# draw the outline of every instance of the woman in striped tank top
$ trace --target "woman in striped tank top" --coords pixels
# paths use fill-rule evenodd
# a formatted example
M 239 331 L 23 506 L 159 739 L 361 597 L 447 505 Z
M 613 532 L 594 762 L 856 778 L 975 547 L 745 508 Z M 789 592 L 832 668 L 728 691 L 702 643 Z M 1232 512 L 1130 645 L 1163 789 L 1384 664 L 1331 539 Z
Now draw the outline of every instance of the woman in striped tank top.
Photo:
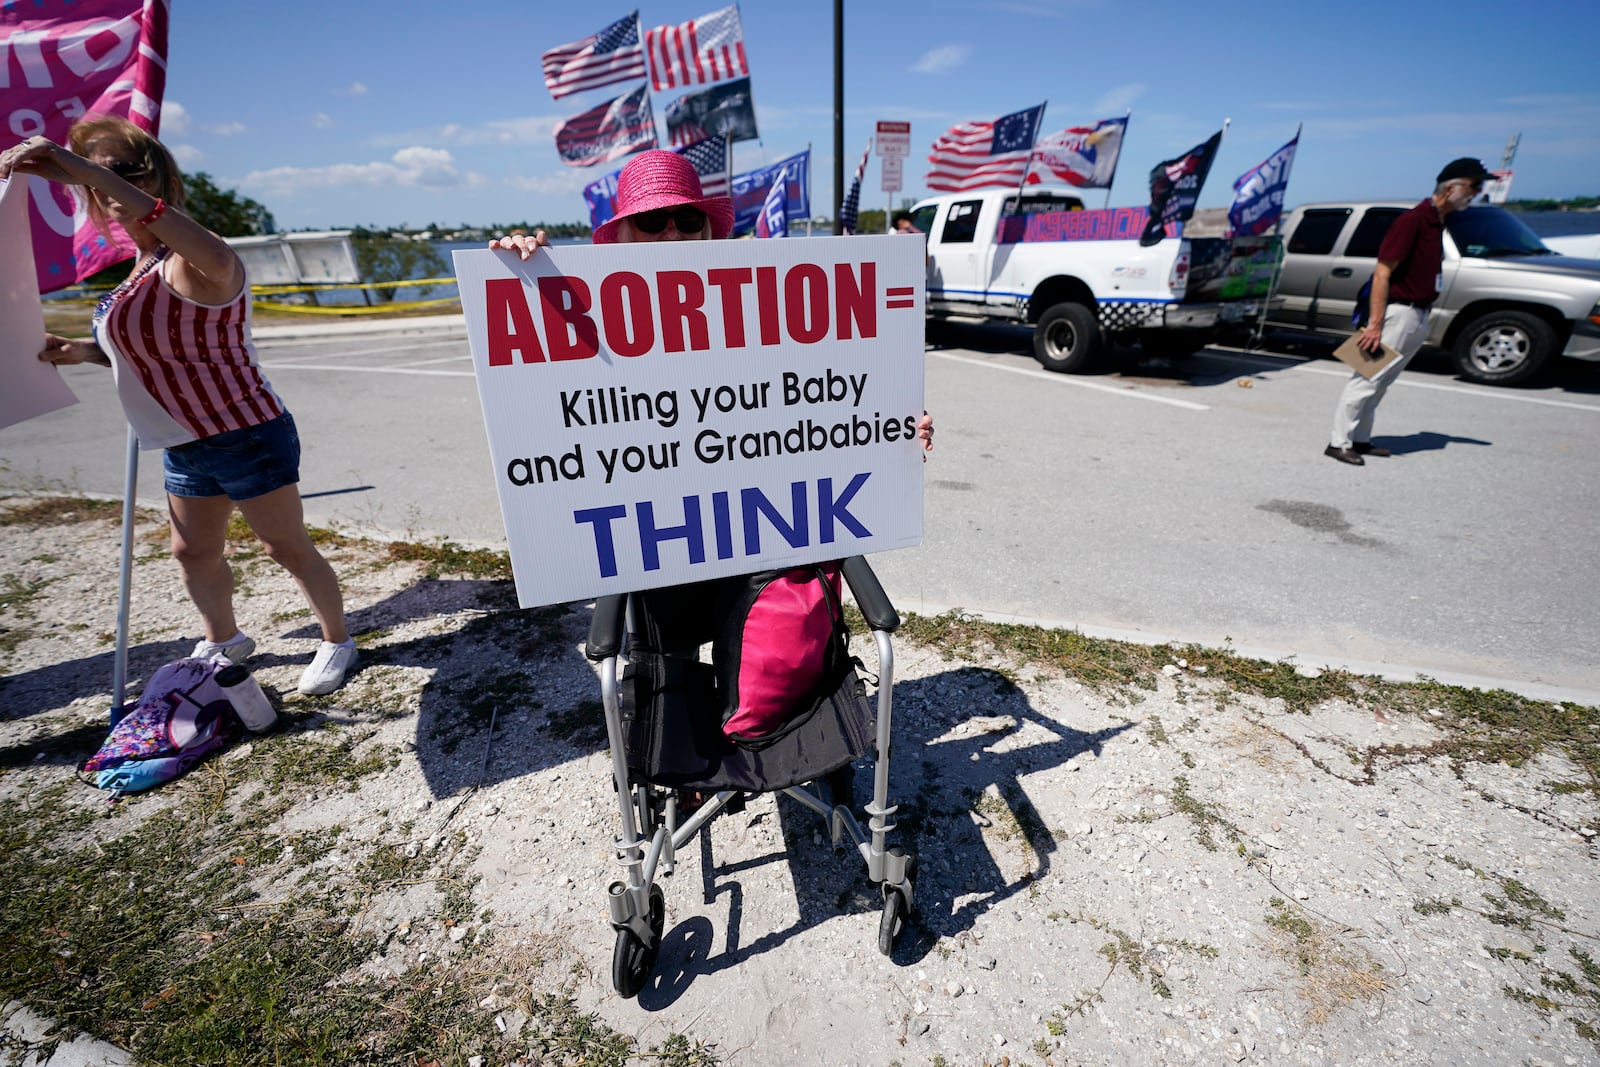
M 300 446 L 292 417 L 261 372 L 251 338 L 250 294 L 243 265 L 229 246 L 182 211 L 184 192 L 181 174 L 168 150 L 147 132 L 118 117 L 89 117 L 72 126 L 69 149 L 37 136 L 0 154 L 0 179 L 21 173 L 84 189 L 89 215 L 104 234 L 115 221 L 138 249 L 134 270 L 96 309 L 93 340 L 48 336 L 40 360 L 62 365 L 90 362 L 112 367 L 123 409 L 143 449 L 163 448 L 173 552 L 206 631 L 192 655 L 245 661 L 256 643 L 238 629 L 233 602 L 234 580 L 224 554 L 228 519 L 237 506 L 268 554 L 294 576 L 320 625 L 323 641 L 298 684 L 302 694 L 328 693 L 341 686 L 357 655 L 346 629 L 339 580 L 306 531 L 297 483 Z

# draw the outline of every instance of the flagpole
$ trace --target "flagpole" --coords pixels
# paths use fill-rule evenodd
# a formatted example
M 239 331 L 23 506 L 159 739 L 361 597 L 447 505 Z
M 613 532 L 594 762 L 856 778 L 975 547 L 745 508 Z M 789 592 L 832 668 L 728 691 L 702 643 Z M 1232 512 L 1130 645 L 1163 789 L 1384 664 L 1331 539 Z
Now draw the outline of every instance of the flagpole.
M 1032 131 L 1028 158 L 1024 168 L 1017 193 L 1016 209 L 1018 214 L 1021 213 L 1023 193 L 1032 164 L 1038 129 L 1042 126 L 1043 116 L 1048 104 L 1047 99 L 1041 103 L 1038 117 Z
M 1106 188 L 1106 196 L 1103 208 L 1109 208 L 1112 189 L 1117 169 L 1120 165 L 1121 148 L 1125 145 L 1127 129 L 1131 116 L 1131 107 L 1125 111 L 1122 135 L 1122 142 L 1119 146 L 1117 158 L 1114 162 L 1112 175 Z
M 837 236 L 844 232 L 840 215 L 842 210 L 844 163 L 844 63 L 843 0 L 834 0 L 833 7 L 834 37 L 834 55 L 833 194 L 833 234 Z

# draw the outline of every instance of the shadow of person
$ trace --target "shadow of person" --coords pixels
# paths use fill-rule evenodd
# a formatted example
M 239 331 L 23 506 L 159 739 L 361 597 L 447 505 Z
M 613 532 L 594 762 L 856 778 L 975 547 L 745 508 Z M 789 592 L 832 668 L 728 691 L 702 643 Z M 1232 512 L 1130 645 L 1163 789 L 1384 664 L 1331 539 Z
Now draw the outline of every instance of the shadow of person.
M 903 967 L 923 959 L 940 939 L 970 930 L 982 915 L 1047 874 L 1057 849 L 1055 836 L 1036 810 L 1023 783 L 1027 774 L 1101 752 L 1106 741 L 1133 726 L 1129 722 L 1105 730 L 1079 731 L 1035 710 L 1022 690 L 998 671 L 968 667 L 895 684 L 895 723 L 890 772 L 890 801 L 899 805 L 890 842 L 920 855 L 914 882 L 915 912 L 896 942 L 890 958 Z M 729 918 L 716 953 L 698 928 L 679 939 L 671 929 L 663 943 L 663 956 L 672 950 L 673 982 L 658 984 L 641 1005 L 652 1009 L 672 1003 L 695 977 L 733 967 L 841 914 L 881 914 L 882 891 L 869 881 L 861 854 L 849 845 L 836 854 L 829 845 L 826 826 L 812 810 L 780 794 L 777 804 L 783 848 L 728 864 L 716 863 L 708 835 L 701 834 L 701 879 L 705 904 L 727 896 Z M 797 919 L 745 943 L 743 939 L 744 874 L 786 861 L 797 901 Z M 871 763 L 856 765 L 854 789 L 861 803 L 871 797 Z
M 84 698 L 100 697 L 109 713 L 112 697 L 115 648 L 80 658 L 55 663 L 0 678 L 0 702 L 6 718 L 15 720 L 59 708 Z M 165 663 L 187 656 L 194 646 L 191 638 L 143 643 L 129 647 L 125 700 L 131 704 L 137 700 L 144 680 Z
M 1406 435 L 1374 437 L 1372 443 L 1376 446 L 1387 448 L 1396 456 L 1427 451 L 1441 450 L 1452 444 L 1459 444 L 1481 446 L 1492 446 L 1492 442 L 1480 439 L 1429 432 L 1419 432 Z

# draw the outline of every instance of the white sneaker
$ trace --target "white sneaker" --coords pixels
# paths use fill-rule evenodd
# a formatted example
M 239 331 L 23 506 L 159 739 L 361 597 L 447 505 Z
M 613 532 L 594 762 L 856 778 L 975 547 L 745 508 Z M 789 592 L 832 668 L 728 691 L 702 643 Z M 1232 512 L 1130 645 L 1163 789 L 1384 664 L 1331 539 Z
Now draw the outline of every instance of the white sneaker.
M 355 664 L 359 656 L 353 641 L 342 645 L 323 640 L 312 662 L 303 672 L 298 685 L 299 693 L 306 695 L 320 695 L 332 692 L 343 684 L 347 673 Z
M 219 655 L 226 657 L 229 662 L 236 665 L 244 663 L 256 648 L 256 641 L 241 633 L 232 641 L 225 643 L 218 643 L 205 640 L 198 642 L 191 654 L 191 658 L 210 659 Z

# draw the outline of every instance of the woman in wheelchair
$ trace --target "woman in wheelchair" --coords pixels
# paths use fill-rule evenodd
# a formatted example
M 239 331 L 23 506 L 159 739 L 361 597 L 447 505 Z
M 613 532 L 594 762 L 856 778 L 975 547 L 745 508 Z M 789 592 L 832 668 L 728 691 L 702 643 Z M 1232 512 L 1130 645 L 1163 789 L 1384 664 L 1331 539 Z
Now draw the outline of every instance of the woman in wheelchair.
M 651 771 L 623 765 L 613 738 L 614 772 L 624 795 L 635 790 L 638 805 L 622 800 L 623 833 L 617 841 L 628 879 L 611 884 L 608 902 L 617 936 L 613 982 L 624 996 L 636 995 L 648 978 L 663 933 L 664 911 L 660 889 L 652 883 L 657 863 L 670 874 L 674 850 L 744 792 L 782 789 L 829 820 L 836 847 L 847 833 L 867 861 L 869 876 L 883 887 L 884 913 L 879 932 L 879 949 L 887 954 L 910 913 L 912 857 L 883 843 L 895 809 L 887 803 L 887 743 L 892 657 L 885 663 L 887 636 L 899 620 L 864 559 L 856 558 L 781 575 L 740 576 L 599 600 L 586 654 L 602 666 L 602 685 L 610 713 L 626 718 L 630 762 L 641 748 L 650 750 Z M 718 624 L 750 606 L 756 579 L 810 586 L 809 620 L 817 619 L 817 588 L 826 587 L 820 611 L 843 631 L 838 582 L 848 582 L 879 643 L 881 677 L 876 742 L 872 722 L 840 710 L 847 693 L 866 703 L 852 664 L 841 664 L 850 681 L 819 703 L 831 709 L 830 727 L 820 713 L 799 746 L 822 749 L 817 732 L 844 726 L 854 747 L 832 761 L 846 763 L 827 772 L 831 804 L 792 787 L 802 781 L 777 746 L 747 745 L 707 783 L 672 762 L 686 753 L 692 765 L 696 754 L 724 740 L 688 737 L 705 731 L 704 723 L 664 707 L 684 691 L 698 692 L 711 665 L 697 662 L 701 645 L 718 642 Z M 692 163 L 676 152 L 653 150 L 634 155 L 618 177 L 615 215 L 593 231 L 595 245 L 727 239 L 733 230 L 734 210 L 729 197 L 706 197 Z M 874 751 L 878 761 L 869 834 L 862 831 L 849 810 L 850 752 Z M 546 232 L 495 237 L 488 248 L 516 252 L 524 262 L 549 245 Z M 651 841 L 656 816 L 650 791 L 677 788 Z M 615 680 L 625 613 L 628 619 L 628 663 L 620 687 Z M 915 434 L 925 453 L 932 450 L 933 421 L 924 411 Z M 649 701 L 654 701 L 649 740 L 641 741 L 638 731 Z M 774 779 L 764 780 L 763 767 L 781 768 Z M 796 617 L 795 632 L 809 624 Z M 758 782 L 752 790 L 740 776 Z

